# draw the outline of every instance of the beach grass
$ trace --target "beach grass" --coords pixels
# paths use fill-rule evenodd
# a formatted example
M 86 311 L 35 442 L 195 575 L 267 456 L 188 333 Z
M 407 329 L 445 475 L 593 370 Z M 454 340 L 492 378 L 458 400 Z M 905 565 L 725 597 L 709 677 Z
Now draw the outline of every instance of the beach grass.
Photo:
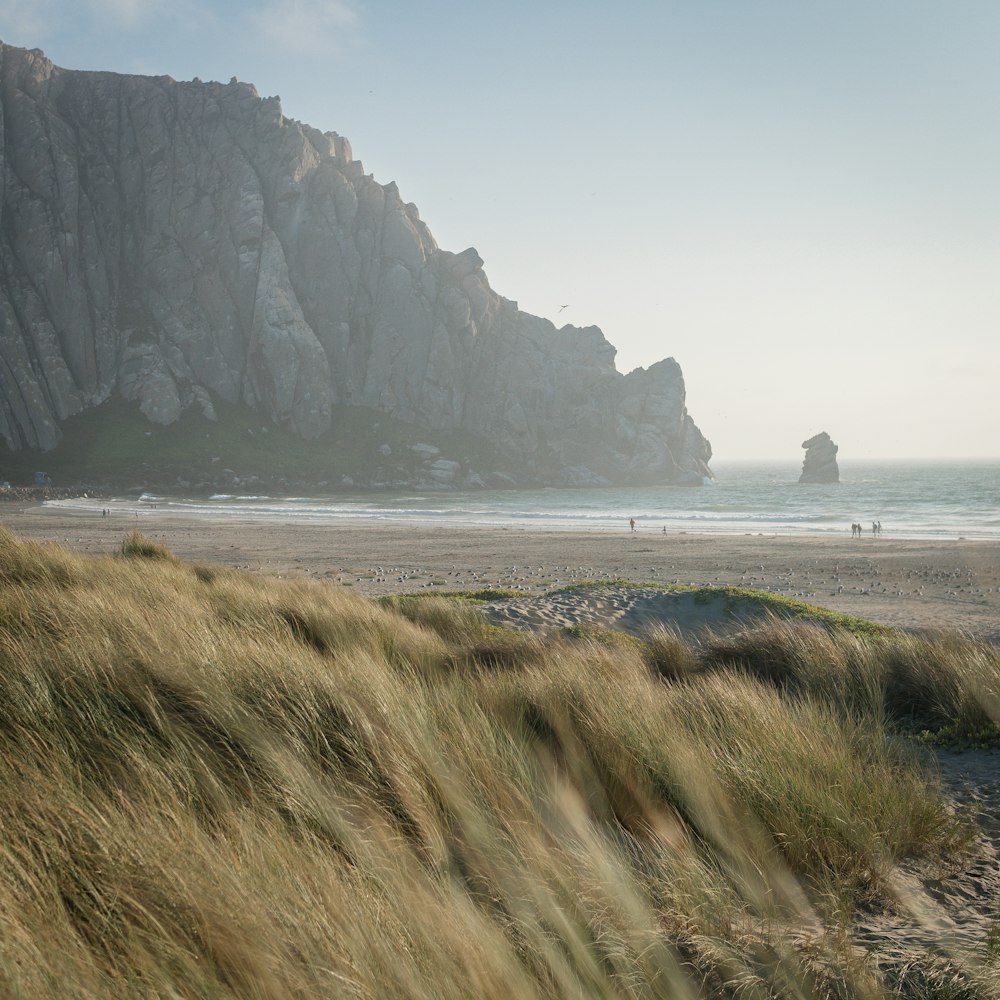
M 869 961 L 852 946 L 849 925 L 858 908 L 898 906 L 895 872 L 901 864 L 940 872 L 974 850 L 974 826 L 951 809 L 934 777 L 893 726 L 898 717 L 941 728 L 989 722 L 1000 669 L 996 652 L 972 642 L 869 635 L 777 618 L 735 636 L 711 637 L 696 650 L 665 628 L 641 643 L 523 634 L 491 626 L 471 603 L 434 597 L 375 604 L 344 588 L 180 562 L 163 546 L 132 532 L 114 556 L 83 556 L 0 532 L 0 995 L 15 997 L 808 997 L 996 995 L 990 967 L 950 961 L 937 980 L 924 973 L 941 955 L 904 965 Z

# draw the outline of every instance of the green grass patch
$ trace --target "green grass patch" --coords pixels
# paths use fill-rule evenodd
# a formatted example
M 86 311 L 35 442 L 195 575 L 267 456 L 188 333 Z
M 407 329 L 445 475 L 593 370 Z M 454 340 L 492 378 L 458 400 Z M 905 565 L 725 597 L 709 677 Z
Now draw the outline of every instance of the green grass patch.
M 507 600 L 520 599 L 531 596 L 522 591 L 505 588 L 495 588 L 488 587 L 476 589 L 452 589 L 436 590 L 432 593 L 411 593 L 404 595 L 389 595 L 378 599 L 383 606 L 393 608 L 401 596 L 408 600 L 420 600 L 436 598 L 461 602 L 479 604 L 488 603 L 499 600 Z
M 548 594 L 575 593 L 613 587 L 642 588 L 681 593 L 694 592 L 702 588 L 690 585 L 674 584 L 666 584 L 654 582 L 638 582 L 627 580 L 622 577 L 608 580 L 579 581 L 547 591 Z
M 897 631 L 864 618 L 838 612 L 791 597 L 750 588 L 725 586 L 710 589 L 714 593 L 720 593 L 728 599 L 744 599 L 788 617 L 814 621 L 827 626 L 843 630 L 852 634 L 869 638 L 890 637 Z
M 992 721 L 971 722 L 964 720 L 947 723 L 934 730 L 918 729 L 919 720 L 907 725 L 907 720 L 903 720 L 900 728 L 910 736 L 929 746 L 953 750 L 973 750 L 1000 749 L 1000 725 Z

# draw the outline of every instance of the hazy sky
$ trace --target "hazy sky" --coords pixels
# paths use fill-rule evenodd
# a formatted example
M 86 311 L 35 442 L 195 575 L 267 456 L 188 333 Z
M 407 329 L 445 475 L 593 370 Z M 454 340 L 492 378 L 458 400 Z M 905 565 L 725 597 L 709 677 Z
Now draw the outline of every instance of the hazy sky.
M 826 429 L 841 447 L 841 457 L 1000 456 L 1000 4 L 993 0 L 617 0 L 509 0 L 493 3 L 438 0 L 0 0 L 0 40 L 38 48 L 64 67 L 254 81 L 263 96 L 280 94 L 285 114 L 349 137 L 356 155 L 382 183 L 395 179 L 445 249 L 478 248 L 493 287 L 530 312 L 579 325 L 598 324 L 617 349 L 621 371 L 674 355 L 685 370 L 689 409 L 720 458 L 799 457 L 801 440 Z

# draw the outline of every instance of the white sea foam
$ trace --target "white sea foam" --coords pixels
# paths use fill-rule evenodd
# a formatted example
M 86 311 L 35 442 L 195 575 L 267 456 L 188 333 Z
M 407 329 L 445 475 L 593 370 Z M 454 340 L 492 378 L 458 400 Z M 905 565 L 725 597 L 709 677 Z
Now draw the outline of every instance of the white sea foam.
M 626 531 L 629 518 L 634 516 L 641 534 L 686 532 L 728 534 L 849 535 L 851 523 L 860 522 L 868 535 L 873 521 L 882 521 L 883 537 L 1000 539 L 1000 462 L 841 464 L 841 483 L 830 485 L 798 485 L 798 467 L 768 463 L 717 464 L 717 480 L 708 488 L 655 487 L 416 494 L 411 491 L 332 497 L 245 495 L 218 493 L 206 498 L 143 495 L 137 499 L 112 500 L 112 510 L 143 516 L 154 502 L 156 516 L 180 515 L 212 518 L 299 521 L 419 523 L 543 528 L 547 530 Z M 91 510 L 109 506 L 109 501 L 81 499 L 50 501 L 51 506 Z

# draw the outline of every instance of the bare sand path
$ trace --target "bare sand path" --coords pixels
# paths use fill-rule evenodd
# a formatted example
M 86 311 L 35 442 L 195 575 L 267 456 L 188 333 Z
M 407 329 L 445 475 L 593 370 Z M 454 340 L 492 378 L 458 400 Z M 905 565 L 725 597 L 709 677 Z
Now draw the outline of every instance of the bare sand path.
M 413 591 L 500 586 L 537 594 L 581 580 L 743 585 L 795 597 L 836 610 L 906 629 L 955 629 L 1000 642 L 1000 543 L 962 540 L 942 541 L 897 540 L 890 537 L 852 539 L 846 530 L 843 538 L 748 535 L 737 536 L 614 532 L 575 532 L 368 522 L 276 524 L 273 520 L 215 520 L 183 517 L 147 508 L 134 515 L 73 512 L 56 508 L 0 503 L 0 522 L 25 537 L 56 540 L 81 551 L 111 552 L 134 527 L 164 543 L 182 559 L 215 562 L 269 575 L 310 577 L 350 586 L 369 596 Z
M 939 773 L 943 790 L 957 809 L 969 809 L 977 818 L 980 831 L 975 849 L 952 868 L 941 871 L 917 871 L 905 866 L 898 870 L 894 881 L 898 905 L 890 911 L 860 914 L 854 929 L 856 943 L 863 951 L 877 954 L 880 961 L 901 968 L 913 965 L 926 966 L 929 954 L 954 961 L 960 968 L 974 969 L 984 961 L 995 947 L 1000 896 L 1000 750 L 991 749 L 960 751 L 938 750 L 930 767 Z

